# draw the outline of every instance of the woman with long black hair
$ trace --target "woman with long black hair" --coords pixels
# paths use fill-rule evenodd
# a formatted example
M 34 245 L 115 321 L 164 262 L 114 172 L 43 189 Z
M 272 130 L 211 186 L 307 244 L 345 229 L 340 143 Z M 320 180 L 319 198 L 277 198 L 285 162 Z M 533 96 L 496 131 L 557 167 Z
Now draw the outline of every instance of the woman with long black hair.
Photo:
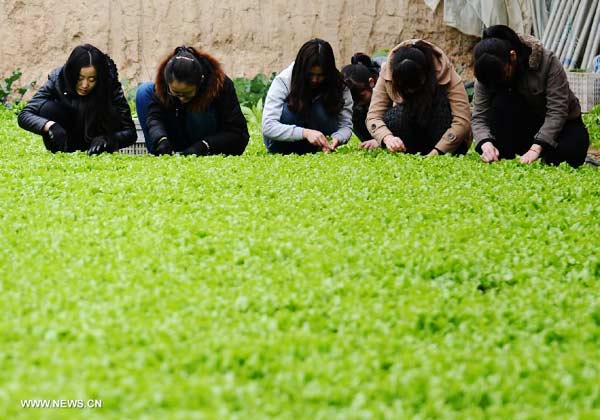
M 140 86 L 136 94 L 136 107 L 148 150 L 155 155 L 161 155 L 177 153 L 184 155 L 195 155 L 199 156 L 219 154 L 232 155 L 242 155 L 249 141 L 249 135 L 246 121 L 242 113 L 233 82 L 224 72 L 218 60 L 210 55 L 192 47 L 179 46 L 160 63 L 154 83 L 145 83 Z
M 468 97 L 462 81 L 448 58 L 440 48 L 424 40 L 415 39 L 402 42 L 391 51 L 376 83 L 367 117 L 367 128 L 378 143 L 392 152 L 402 152 L 432 156 L 443 154 L 466 154 L 471 143 L 470 128 L 470 111 Z
M 347 142 L 352 135 L 352 100 L 350 92 L 345 86 L 341 75 L 336 66 L 333 51 L 329 43 L 320 39 L 312 39 L 301 47 L 294 62 L 275 78 L 268 92 L 263 110 L 262 125 L 264 142 L 269 153 L 291 154 L 300 154 L 334 151 L 338 146 Z
M 52 152 L 63 152 L 86 151 L 91 155 L 106 152 L 113 152 L 134 143 L 137 137 L 135 126 L 131 116 L 131 112 L 118 79 L 118 71 L 111 58 L 89 43 L 75 47 L 65 64 L 51 72 L 46 83 L 39 89 L 18 116 L 18 124 L 24 129 L 42 136 L 45 147 Z
M 474 51 L 476 84 L 474 97 L 473 130 L 477 150 L 484 162 L 491 162 L 520 155 L 520 161 L 526 164 L 531 163 L 541 158 L 544 162 L 555 165 L 565 161 L 574 168 L 584 164 L 589 144 L 589 135 L 582 120 L 579 102 L 569 87 L 566 74 L 558 58 L 533 37 L 521 37 L 507 26 L 497 25 L 485 29 L 483 38 L 475 47 Z

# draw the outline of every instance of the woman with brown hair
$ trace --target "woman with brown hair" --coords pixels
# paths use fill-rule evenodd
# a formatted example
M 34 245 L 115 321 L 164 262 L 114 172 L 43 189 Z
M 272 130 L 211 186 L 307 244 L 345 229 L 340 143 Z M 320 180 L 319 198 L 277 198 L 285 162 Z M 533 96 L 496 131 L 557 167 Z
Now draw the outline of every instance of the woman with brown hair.
M 158 66 L 155 82 L 141 85 L 136 94 L 136 107 L 148 150 L 155 155 L 160 155 L 177 153 L 185 155 L 211 155 L 215 154 L 242 155 L 248 143 L 249 137 L 246 121 L 242 113 L 232 80 L 226 76 L 219 62 L 213 57 L 191 47 L 179 46 Z

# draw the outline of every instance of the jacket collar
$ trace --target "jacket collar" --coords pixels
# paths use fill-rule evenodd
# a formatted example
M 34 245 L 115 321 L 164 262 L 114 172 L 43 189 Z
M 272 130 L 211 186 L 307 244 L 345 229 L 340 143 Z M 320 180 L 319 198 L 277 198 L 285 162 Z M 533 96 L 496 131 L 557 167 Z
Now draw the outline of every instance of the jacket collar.
M 532 36 L 528 35 L 519 35 L 522 42 L 532 49 L 531 54 L 529 58 L 529 68 L 532 70 L 538 70 L 540 66 L 542 61 L 544 48 L 542 42 L 536 38 Z

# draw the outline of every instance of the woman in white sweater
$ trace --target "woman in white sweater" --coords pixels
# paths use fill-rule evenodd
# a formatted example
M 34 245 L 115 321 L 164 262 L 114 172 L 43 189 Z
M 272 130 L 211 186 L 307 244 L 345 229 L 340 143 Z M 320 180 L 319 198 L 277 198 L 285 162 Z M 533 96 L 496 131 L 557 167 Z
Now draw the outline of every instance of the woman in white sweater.
M 341 75 L 335 64 L 333 51 L 329 43 L 320 39 L 314 39 L 305 43 L 299 51 L 295 61 L 275 78 L 268 92 L 263 111 L 262 126 L 264 142 L 269 153 L 292 154 L 301 154 L 334 151 L 338 146 L 347 142 L 352 135 L 352 100 L 350 92 L 345 86 Z

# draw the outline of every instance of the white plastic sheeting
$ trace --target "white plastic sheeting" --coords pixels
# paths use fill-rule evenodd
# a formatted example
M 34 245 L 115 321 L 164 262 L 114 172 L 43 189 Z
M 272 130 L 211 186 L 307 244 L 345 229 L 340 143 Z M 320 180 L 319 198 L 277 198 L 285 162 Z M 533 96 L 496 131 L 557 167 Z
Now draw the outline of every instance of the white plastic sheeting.
M 424 0 L 427 5 L 431 10 L 435 12 L 436 9 L 441 0 Z
M 481 36 L 484 27 L 486 27 L 497 24 L 503 24 L 508 26 L 520 33 L 527 33 L 531 27 L 532 20 L 528 0 L 445 0 L 444 5 L 444 22 L 448 25 L 454 27 L 464 33 L 475 36 Z M 425 2 L 434 12 L 441 0 L 425 0 Z

